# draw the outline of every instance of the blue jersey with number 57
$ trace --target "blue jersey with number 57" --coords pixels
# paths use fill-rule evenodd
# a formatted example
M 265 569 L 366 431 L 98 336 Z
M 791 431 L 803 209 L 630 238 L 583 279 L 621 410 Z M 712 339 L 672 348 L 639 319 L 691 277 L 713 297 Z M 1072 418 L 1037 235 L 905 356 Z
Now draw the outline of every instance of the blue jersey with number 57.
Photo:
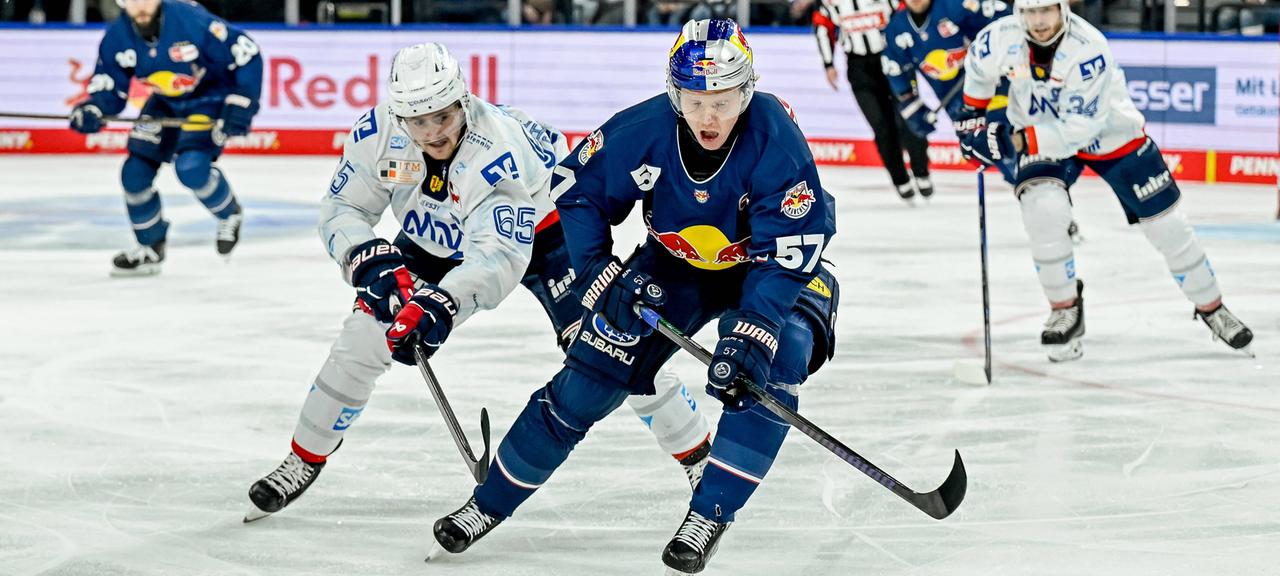
M 124 13 L 108 26 L 100 46 L 96 68 L 87 88 L 90 100 L 106 115 L 118 114 L 126 106 L 131 78 L 135 77 L 151 87 L 153 98 L 163 98 L 177 114 L 211 101 L 221 101 L 233 93 L 248 98 L 255 111 L 261 91 L 263 66 L 257 44 L 240 30 L 213 16 L 198 4 L 185 0 L 164 0 L 161 4 L 159 34 L 153 41 L 140 37 L 129 17 Z
M 834 208 L 823 190 L 807 143 L 784 102 L 770 94 L 757 91 L 726 145 L 733 147 L 716 173 L 697 181 L 686 172 L 681 156 L 678 119 L 665 93 L 620 112 L 585 139 L 556 170 L 551 184 L 575 271 L 590 270 L 612 254 L 611 225 L 620 224 L 637 204 L 641 204 L 649 242 L 675 257 L 674 265 L 709 271 L 738 271 L 747 266 L 739 309 L 758 313 L 780 323 L 802 289 L 815 276 L 821 255 L 835 231 Z

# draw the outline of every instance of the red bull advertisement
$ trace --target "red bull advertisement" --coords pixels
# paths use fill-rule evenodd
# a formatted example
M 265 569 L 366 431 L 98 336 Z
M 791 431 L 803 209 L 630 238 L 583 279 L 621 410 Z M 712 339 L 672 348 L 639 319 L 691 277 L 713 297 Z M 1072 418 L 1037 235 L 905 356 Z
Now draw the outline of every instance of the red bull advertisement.
M 708 225 L 698 225 L 689 227 L 677 232 L 661 232 L 649 227 L 649 235 L 660 243 L 672 256 L 684 260 L 696 268 L 707 270 L 722 270 L 750 260 L 748 253 L 750 236 L 731 243 L 720 229 Z
M 958 76 L 964 65 L 964 59 L 967 53 L 967 47 L 961 47 L 951 50 L 945 50 L 939 49 L 931 51 L 920 65 L 920 71 L 932 78 L 944 81 L 952 80 Z

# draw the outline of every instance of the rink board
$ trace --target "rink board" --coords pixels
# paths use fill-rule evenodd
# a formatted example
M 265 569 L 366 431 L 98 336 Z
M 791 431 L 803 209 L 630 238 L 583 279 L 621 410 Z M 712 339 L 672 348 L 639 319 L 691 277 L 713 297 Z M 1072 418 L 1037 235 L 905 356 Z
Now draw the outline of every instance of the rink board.
M 589 132 L 615 112 L 662 91 L 665 60 L 673 35 L 669 32 L 405 29 L 303 30 L 249 28 L 265 57 L 263 94 L 253 134 L 230 145 L 230 153 L 338 155 L 346 128 L 385 95 L 384 75 L 396 48 L 419 41 L 446 42 L 463 66 L 473 91 L 489 100 L 517 106 L 573 135 Z M 1148 119 L 1147 131 L 1160 144 L 1181 180 L 1206 182 L 1275 183 L 1279 164 L 1276 152 L 1280 129 L 1280 45 L 1273 41 L 1223 40 L 1181 36 L 1167 39 L 1123 37 L 1113 40 L 1113 53 L 1126 72 L 1129 92 Z M 808 34 L 758 32 L 751 36 L 761 88 L 790 102 L 818 160 L 826 165 L 865 166 L 881 164 L 868 128 L 844 84 L 835 92 L 825 83 L 812 38 Z M 0 28 L 0 111 L 63 114 L 84 95 L 93 70 L 101 29 L 60 29 Z M 64 130 L 57 122 L 0 120 L 0 153 L 118 153 L 124 148 L 127 133 L 117 130 L 87 137 Z M 939 168 L 964 168 L 945 117 L 939 122 L 931 157 Z M 130 114 L 135 114 L 150 90 L 136 81 L 130 90 Z

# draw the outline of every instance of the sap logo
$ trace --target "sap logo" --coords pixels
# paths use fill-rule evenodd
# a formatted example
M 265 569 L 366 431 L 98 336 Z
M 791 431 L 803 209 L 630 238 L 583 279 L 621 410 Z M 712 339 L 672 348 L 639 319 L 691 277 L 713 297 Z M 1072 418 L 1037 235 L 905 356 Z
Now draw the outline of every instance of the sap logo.
M 1155 122 L 1189 124 L 1214 124 L 1216 120 L 1216 68 L 1142 67 L 1130 67 L 1126 69 L 1128 92 L 1138 109 L 1146 114 L 1148 120 Z
M 1166 169 L 1157 175 L 1148 177 L 1147 181 L 1142 184 L 1133 184 L 1132 188 L 1135 195 L 1139 201 L 1144 201 L 1158 193 L 1168 188 L 1172 182 L 1170 171 Z
M 395 135 L 390 139 L 389 144 L 390 149 L 403 149 L 407 147 L 408 143 L 408 139 L 403 136 Z
M 1082 80 L 1087 81 L 1092 80 L 1106 70 L 1106 61 L 1101 54 L 1089 60 L 1079 64 Z
M 363 407 L 358 408 L 344 407 L 333 425 L 333 430 L 338 431 L 346 430 L 359 416 L 362 413 Z

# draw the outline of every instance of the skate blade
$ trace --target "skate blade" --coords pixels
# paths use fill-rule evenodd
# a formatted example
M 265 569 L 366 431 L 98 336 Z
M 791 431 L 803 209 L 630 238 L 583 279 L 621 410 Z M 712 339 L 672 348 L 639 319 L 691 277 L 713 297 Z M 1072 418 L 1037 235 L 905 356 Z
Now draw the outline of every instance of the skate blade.
M 253 506 L 244 516 L 243 523 L 250 523 L 261 519 L 271 515 L 272 513 L 263 511 Z
M 435 560 L 437 560 L 451 553 L 446 550 L 437 542 L 433 538 L 431 548 L 423 561 L 429 563 Z
M 667 567 L 665 573 L 664 571 L 664 576 L 694 576 L 695 573 L 681 571 L 681 570 L 671 567 Z
M 110 272 L 110 276 L 119 278 L 130 277 L 142 277 L 158 275 L 162 268 L 157 264 L 151 265 L 141 265 L 133 269 L 122 269 L 113 267 Z
M 1080 358 L 1083 354 L 1082 344 L 1081 340 L 1077 338 L 1072 340 L 1065 344 L 1059 345 L 1043 345 L 1049 360 L 1054 363 L 1058 363 L 1070 361 Z

